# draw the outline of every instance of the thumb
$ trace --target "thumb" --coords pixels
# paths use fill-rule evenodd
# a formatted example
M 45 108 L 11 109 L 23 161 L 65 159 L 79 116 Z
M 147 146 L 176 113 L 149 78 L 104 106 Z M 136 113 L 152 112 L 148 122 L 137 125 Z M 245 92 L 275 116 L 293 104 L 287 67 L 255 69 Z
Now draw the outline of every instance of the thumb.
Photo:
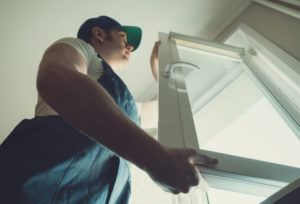
M 198 152 L 196 154 L 190 157 L 190 161 L 194 164 L 196 165 L 211 166 L 215 166 L 218 162 L 219 161 L 215 158 L 212 158 L 206 155 L 202 154 Z

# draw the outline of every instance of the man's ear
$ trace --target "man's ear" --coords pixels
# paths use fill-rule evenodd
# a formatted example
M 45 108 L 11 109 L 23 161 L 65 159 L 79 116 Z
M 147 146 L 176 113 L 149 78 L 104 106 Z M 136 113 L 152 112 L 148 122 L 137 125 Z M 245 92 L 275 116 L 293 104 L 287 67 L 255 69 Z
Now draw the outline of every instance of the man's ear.
M 91 31 L 92 37 L 93 37 L 99 41 L 101 43 L 104 41 L 105 37 L 106 34 L 104 30 L 98 27 L 93 27 Z

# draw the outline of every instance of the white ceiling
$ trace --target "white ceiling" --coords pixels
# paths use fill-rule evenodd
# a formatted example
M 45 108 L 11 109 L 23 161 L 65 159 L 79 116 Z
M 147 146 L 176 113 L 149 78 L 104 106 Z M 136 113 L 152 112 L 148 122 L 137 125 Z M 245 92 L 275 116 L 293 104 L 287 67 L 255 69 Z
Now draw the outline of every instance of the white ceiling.
M 149 59 L 153 44 L 157 40 L 158 32 L 167 32 L 172 31 L 194 36 L 199 36 L 212 39 L 233 20 L 238 11 L 248 6 L 251 0 L 153 0 L 149 1 L 143 0 L 112 0 L 108 1 L 100 0 L 29 0 L 25 1 L 9 0 L 0 0 L 0 26 L 1 30 L 0 47 L 1 58 L 0 63 L 1 102 L 0 111 L 1 116 L 0 143 L 21 119 L 33 117 L 37 94 L 35 86 L 35 81 L 38 64 L 45 49 L 53 42 L 62 37 L 75 36 L 81 23 L 88 18 L 103 15 L 108 15 L 127 25 L 139 25 L 143 30 L 143 38 L 140 48 L 132 54 L 131 61 L 125 69 L 116 71 L 127 84 L 136 98 L 141 101 L 145 99 L 144 93 L 152 89 L 155 83 L 150 70 Z

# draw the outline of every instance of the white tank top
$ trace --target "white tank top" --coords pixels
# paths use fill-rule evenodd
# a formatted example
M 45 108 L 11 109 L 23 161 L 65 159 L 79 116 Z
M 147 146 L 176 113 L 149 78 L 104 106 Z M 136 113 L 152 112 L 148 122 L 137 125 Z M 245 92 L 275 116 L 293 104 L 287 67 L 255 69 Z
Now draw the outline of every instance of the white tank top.
M 102 75 L 104 71 L 101 59 L 97 57 L 97 54 L 92 46 L 84 41 L 76 38 L 72 38 L 70 37 L 68 38 L 63 38 L 53 43 L 54 44 L 52 45 L 61 43 L 70 45 L 74 48 L 80 53 L 87 63 L 88 66 L 87 75 L 91 76 L 94 80 L 98 80 L 101 75 Z M 38 95 L 38 100 L 35 109 L 35 116 L 37 116 L 58 115 L 59 114 L 55 111 Z

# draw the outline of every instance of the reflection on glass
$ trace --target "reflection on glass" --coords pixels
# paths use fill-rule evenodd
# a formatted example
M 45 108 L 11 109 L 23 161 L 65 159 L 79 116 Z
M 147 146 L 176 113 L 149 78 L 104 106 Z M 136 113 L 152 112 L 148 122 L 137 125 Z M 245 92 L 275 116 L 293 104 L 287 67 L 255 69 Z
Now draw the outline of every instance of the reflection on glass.
M 187 61 L 193 63 L 202 69 L 199 71 L 190 71 L 184 73 L 187 89 L 192 110 L 200 149 L 208 150 L 233 155 L 296 167 L 300 167 L 300 157 L 295 155 L 300 155 L 300 141 L 273 106 L 265 96 L 252 78 L 245 71 L 245 66 L 242 62 L 232 59 L 209 54 L 202 51 L 178 46 L 179 57 L 181 61 Z

